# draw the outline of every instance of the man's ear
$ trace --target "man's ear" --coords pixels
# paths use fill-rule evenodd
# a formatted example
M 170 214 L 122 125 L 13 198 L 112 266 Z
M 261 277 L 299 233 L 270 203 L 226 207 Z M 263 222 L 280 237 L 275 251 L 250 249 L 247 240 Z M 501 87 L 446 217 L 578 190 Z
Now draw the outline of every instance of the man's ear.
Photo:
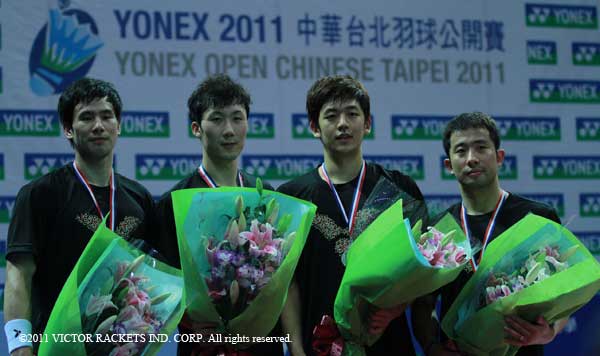
M 450 159 L 446 158 L 443 162 L 446 169 L 450 174 L 454 175 L 455 173 L 453 171 Z
M 314 122 L 316 121 L 310 120 L 310 130 L 312 131 L 313 135 L 315 138 L 319 138 L 321 137 L 321 133 L 320 128 L 319 128 L 317 123 Z
M 501 149 L 498 149 L 496 152 L 496 158 L 498 166 L 500 166 L 502 165 L 505 158 L 505 150 Z
M 72 139 L 73 137 L 73 131 L 72 127 L 66 128 L 68 127 L 63 127 L 63 131 L 64 135 L 67 139 Z
M 372 128 L 372 118 L 370 114 L 365 120 L 364 126 L 365 128 L 365 133 L 367 136 L 370 132 Z
M 194 121 L 191 123 L 191 127 L 192 133 L 195 137 L 200 138 L 202 135 L 202 131 L 201 126 L 198 122 Z

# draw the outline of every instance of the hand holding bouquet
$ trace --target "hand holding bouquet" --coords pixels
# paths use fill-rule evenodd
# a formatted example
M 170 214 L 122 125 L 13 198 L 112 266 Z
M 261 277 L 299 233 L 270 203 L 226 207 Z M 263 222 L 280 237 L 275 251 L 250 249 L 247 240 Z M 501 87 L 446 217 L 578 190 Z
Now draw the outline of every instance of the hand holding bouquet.
M 420 221 L 411 229 L 409 219 L 403 219 L 403 201 L 399 200 L 378 216 L 352 244 L 347 255 L 347 266 L 335 301 L 334 316 L 343 337 L 348 341 L 345 346 L 345 354 L 363 354 L 362 345 L 372 345 L 381 335 L 373 335 L 368 332 L 369 309 L 373 306 L 377 308 L 392 308 L 404 303 L 409 303 L 418 297 L 428 294 L 455 279 L 470 256 L 470 245 L 452 216 L 448 215 L 422 235 Z
M 519 348 L 505 344 L 504 339 L 505 317 L 514 315 L 529 322 L 535 322 L 541 315 L 549 324 L 567 317 L 589 301 L 600 288 L 600 265 L 580 241 L 569 231 L 555 222 L 535 215 L 529 214 L 499 236 L 488 245 L 478 269 L 466 284 L 441 323 L 446 334 L 457 342 L 461 350 L 472 354 L 511 355 L 517 352 Z

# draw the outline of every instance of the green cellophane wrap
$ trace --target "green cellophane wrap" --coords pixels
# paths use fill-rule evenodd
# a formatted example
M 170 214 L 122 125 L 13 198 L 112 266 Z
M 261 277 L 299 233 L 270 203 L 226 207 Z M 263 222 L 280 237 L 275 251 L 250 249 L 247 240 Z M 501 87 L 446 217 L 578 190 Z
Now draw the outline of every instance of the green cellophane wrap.
M 446 315 L 442 323 L 443 330 L 451 338 L 457 341 L 460 348 L 469 353 L 480 355 L 514 355 L 519 349 L 503 342 L 504 336 L 504 315 L 515 315 L 532 322 L 541 315 L 550 323 L 569 316 L 588 302 L 600 288 L 600 264 L 578 239 L 568 230 L 555 222 L 533 214 L 529 214 L 499 236 L 489 244 L 479 267 L 462 290 Z M 485 285 L 490 273 L 505 272 L 509 274 L 521 266 L 530 254 L 546 246 L 558 246 L 561 252 L 573 246 L 578 246 L 576 252 L 568 259 L 569 267 L 564 270 L 486 306 L 481 307 Z
M 361 233 L 348 250 L 346 269 L 334 305 L 334 318 L 346 342 L 344 350 L 344 355 L 360 355 L 365 353 L 361 345 L 372 345 L 381 335 L 370 335 L 367 330 L 368 324 L 369 304 L 381 308 L 388 308 L 403 303 L 411 302 L 416 298 L 430 293 L 456 279 L 463 266 L 452 268 L 433 268 L 418 250 L 408 219 L 403 219 L 402 200 L 399 200 L 387 209 Z M 450 215 L 447 215 L 434 226 L 440 231 L 446 233 L 455 229 L 454 242 L 465 250 L 466 258 L 471 257 L 470 246 L 459 226 Z M 420 230 L 413 233 L 420 235 Z
M 296 231 L 295 237 L 289 251 L 269 281 L 241 314 L 228 321 L 227 325 L 218 313 L 210 297 L 203 273 L 207 273 L 211 269 L 205 251 L 205 239 L 211 235 L 217 243 L 222 240 L 230 217 L 235 216 L 235 199 L 242 195 L 245 206 L 258 206 L 260 197 L 256 188 L 247 188 L 219 187 L 211 188 L 186 189 L 173 192 L 172 196 L 179 250 L 184 280 L 184 297 L 187 315 L 195 322 L 218 325 L 217 329 L 226 333 L 254 336 L 266 336 L 276 324 L 286 299 L 288 289 L 307 237 L 317 208 L 314 204 L 276 192 L 263 190 L 263 200 L 275 199 L 279 205 L 279 217 L 290 213 L 292 219 L 285 235 L 286 240 L 291 232 Z
M 52 311 L 44 333 L 48 335 L 47 342 L 40 343 L 38 356 L 67 355 L 86 355 L 86 349 L 84 343 L 76 342 L 55 342 L 52 334 L 82 334 L 82 317 L 90 295 L 103 289 L 113 277 L 108 268 L 117 261 L 131 261 L 142 253 L 105 226 L 107 221 L 103 221 L 91 238 L 62 289 Z M 159 333 L 171 334 L 175 329 L 184 312 L 182 301 L 182 293 L 183 279 L 180 271 L 165 264 L 147 255 L 138 269 L 158 287 L 153 290 L 150 297 L 167 292 L 173 293 L 168 300 L 160 304 L 160 314 L 164 316 L 164 324 Z M 163 344 L 157 342 L 148 343 L 142 355 L 154 355 Z

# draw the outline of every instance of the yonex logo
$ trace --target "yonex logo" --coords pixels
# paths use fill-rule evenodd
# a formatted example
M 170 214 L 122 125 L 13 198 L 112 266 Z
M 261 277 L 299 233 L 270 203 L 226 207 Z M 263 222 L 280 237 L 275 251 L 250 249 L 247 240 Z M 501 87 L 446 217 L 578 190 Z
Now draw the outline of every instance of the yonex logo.
M 508 120 L 503 120 L 495 119 L 499 133 L 502 138 L 506 137 L 510 131 L 512 126 L 512 121 Z
M 595 6 L 576 6 L 564 5 L 530 4 L 525 4 L 526 22 L 527 26 L 540 27 L 555 27 L 568 28 L 591 29 L 597 28 L 597 15 Z
M 142 165 L 138 165 L 139 173 L 143 176 L 159 176 L 167 161 L 167 158 L 144 157 Z
M 48 154 L 36 153 L 25 153 L 24 158 L 24 170 L 25 168 L 24 176 L 26 180 L 30 180 L 38 178 L 73 161 L 75 157 L 74 154 L 64 154 L 58 153 L 56 154 L 52 153 Z
M 585 65 L 596 66 L 600 65 L 600 43 L 572 43 L 572 54 L 573 64 L 578 65 Z
M 506 155 L 503 164 L 499 167 L 498 174 L 499 178 L 504 180 L 509 179 L 513 180 L 518 178 L 517 157 L 513 155 Z
M 545 65 L 557 63 L 557 51 L 555 42 L 545 41 L 527 41 L 527 56 L 528 64 L 541 64 Z
M 121 121 L 122 137 L 143 137 L 147 138 L 156 137 L 169 137 L 170 132 L 169 123 L 169 112 L 155 112 L 133 111 L 122 112 Z
M 288 180 L 304 174 L 318 166 L 323 160 L 322 156 L 310 155 L 244 155 L 242 158 L 242 168 L 249 174 L 267 179 L 276 180 Z
M 500 136 L 505 140 L 522 140 L 526 141 L 533 140 L 560 140 L 561 136 L 560 118 L 544 117 L 494 117 L 499 130 Z
M 530 101 L 542 103 L 569 103 L 596 104 L 600 103 L 600 81 L 567 80 L 530 79 Z
M 536 83 L 531 95 L 535 99 L 546 99 L 546 100 L 550 99 L 555 89 L 556 85 L 552 83 L 545 83 L 539 82 L 537 83 Z
M 547 22 L 551 12 L 549 7 L 532 6 L 527 8 L 527 19 L 529 24 L 543 24 Z
M 407 175 L 416 180 L 421 180 L 425 178 L 423 156 L 404 156 L 382 155 L 365 155 L 364 159 L 380 165 L 387 169 L 399 171 Z
M 419 123 L 417 119 L 410 120 L 406 119 L 400 119 L 393 123 L 393 131 L 396 136 L 413 136 L 416 130 Z
M 397 140 L 405 139 L 424 140 L 437 140 L 441 139 L 446 123 L 451 120 L 451 116 L 424 116 L 402 115 L 392 115 L 391 119 L 392 133 L 392 139 Z
M 536 164 L 535 170 L 536 176 L 553 176 L 557 170 L 558 168 L 559 160 L 557 159 L 540 159 L 538 163 L 539 164 Z
M 533 165 L 534 177 L 538 179 L 596 179 L 600 178 L 600 156 L 533 156 Z
M 199 155 L 184 155 L 170 154 L 166 155 L 148 154 L 139 154 L 135 156 L 136 168 L 136 179 L 143 180 L 178 180 L 183 178 L 195 171 L 200 164 L 202 159 Z
M 247 173 L 255 176 L 262 177 L 266 175 L 273 161 L 273 158 L 263 158 L 259 157 L 253 158 L 249 157 L 245 162 L 244 168 Z
M 272 138 L 275 136 L 274 129 L 274 115 L 271 113 L 250 113 L 248 120 L 248 129 L 247 138 Z
M 0 136 L 60 136 L 60 131 L 59 121 L 56 111 L 28 110 L 0 110 Z
M 583 141 L 590 140 L 600 140 L 600 118 L 576 118 L 577 139 Z
M 585 217 L 600 217 L 600 194 L 582 193 L 580 196 L 580 216 Z
M 292 137 L 296 139 L 314 138 L 309 125 L 309 120 L 307 114 L 297 113 L 292 114 Z

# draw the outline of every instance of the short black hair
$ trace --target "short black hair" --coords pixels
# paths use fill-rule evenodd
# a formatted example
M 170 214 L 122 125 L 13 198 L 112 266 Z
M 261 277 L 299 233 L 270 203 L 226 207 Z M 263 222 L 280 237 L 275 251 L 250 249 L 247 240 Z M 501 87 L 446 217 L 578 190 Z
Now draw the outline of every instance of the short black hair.
M 475 111 L 476 112 L 463 113 L 455 117 L 446 124 L 443 136 L 443 144 L 446 155 L 449 157 L 451 135 L 457 131 L 462 131 L 470 129 L 477 129 L 482 128 L 488 131 L 490 138 L 493 142 L 496 150 L 500 149 L 500 138 L 498 129 L 494 120 L 492 117 L 484 113 Z
M 88 104 L 92 102 L 106 97 L 108 102 L 112 105 L 114 113 L 120 123 L 122 108 L 122 101 L 114 85 L 106 81 L 86 77 L 76 81 L 69 86 L 61 95 L 58 102 L 58 112 L 61 123 L 65 128 L 72 128 L 75 107 L 80 104 Z
M 208 77 L 198 85 L 191 95 L 188 100 L 188 113 L 190 121 L 200 124 L 203 114 L 208 110 L 212 108 L 223 108 L 230 105 L 242 105 L 246 111 L 246 115 L 249 115 L 249 107 L 251 103 L 251 99 L 249 93 L 239 84 L 231 79 L 228 75 L 222 74 L 211 76 Z
M 323 106 L 330 102 L 336 102 L 350 100 L 356 100 L 364 113 L 366 120 L 370 115 L 370 98 L 368 92 L 361 82 L 354 78 L 348 75 L 325 76 L 319 79 L 312 85 L 307 94 L 306 106 L 309 122 L 318 128 L 318 122 L 319 114 Z

